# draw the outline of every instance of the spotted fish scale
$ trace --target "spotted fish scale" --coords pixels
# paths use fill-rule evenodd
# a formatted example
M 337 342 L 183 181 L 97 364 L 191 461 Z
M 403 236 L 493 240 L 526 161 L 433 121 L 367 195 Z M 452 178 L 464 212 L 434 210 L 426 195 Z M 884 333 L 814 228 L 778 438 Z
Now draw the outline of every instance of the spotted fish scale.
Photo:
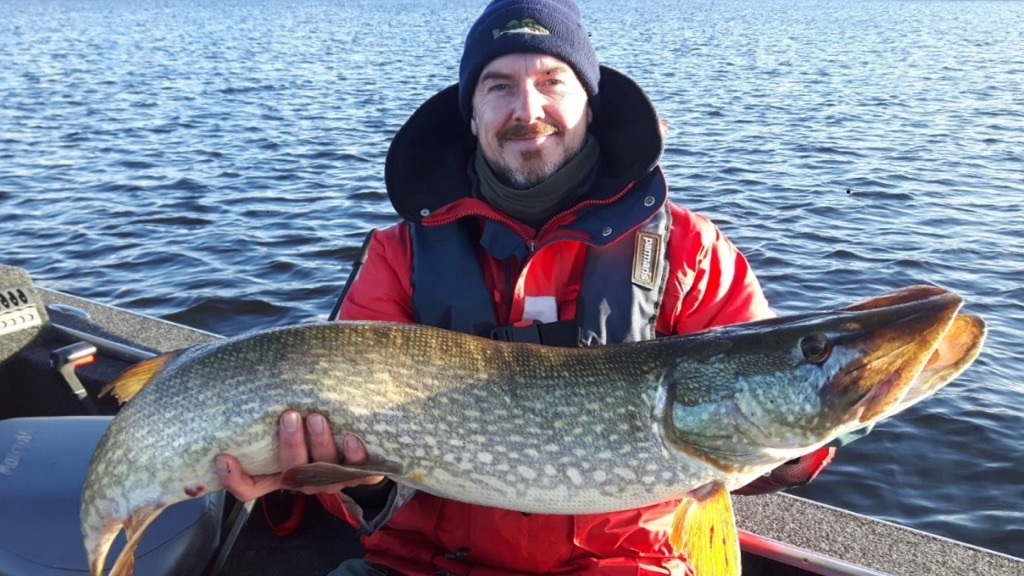
M 122 462 L 178 460 L 204 464 L 192 472 L 189 489 L 218 487 L 215 471 L 207 465 L 220 452 L 234 452 L 252 475 L 277 471 L 274 447 L 277 417 L 287 408 L 324 413 L 338 433 L 351 432 L 361 436 L 376 457 L 403 463 L 405 484 L 449 497 L 494 506 L 520 501 L 527 512 L 549 511 L 554 506 L 573 513 L 598 512 L 659 502 L 677 495 L 680 478 L 692 479 L 705 465 L 680 468 L 657 434 L 652 417 L 654 399 L 664 363 L 655 349 L 622 351 L 630 356 L 585 354 L 582 362 L 572 350 L 502 345 L 416 326 L 329 323 L 265 332 L 239 340 L 227 348 L 217 345 L 198 348 L 159 376 L 182 385 L 176 392 L 152 385 L 124 407 L 99 449 L 114 445 L 126 453 L 98 464 L 118 466 Z M 231 390 L 231 407 L 188 422 L 189 435 L 140 435 L 137 430 L 168 412 L 190 415 L 196 407 L 216 403 L 223 390 Z M 154 504 L 166 493 L 185 490 L 180 472 L 160 465 L 157 476 L 141 476 L 135 493 L 152 492 Z M 357 366 L 336 362 L 346 348 L 359 348 L 361 361 Z M 267 366 L 267 372 L 254 380 L 252 366 Z M 88 491 L 85 500 L 101 503 Z M 204 361 L 212 353 L 223 361 Z M 147 401 L 146 395 L 160 395 L 159 400 Z M 511 373 L 508 368 L 529 366 Z M 113 471 L 96 469 L 95 475 Z

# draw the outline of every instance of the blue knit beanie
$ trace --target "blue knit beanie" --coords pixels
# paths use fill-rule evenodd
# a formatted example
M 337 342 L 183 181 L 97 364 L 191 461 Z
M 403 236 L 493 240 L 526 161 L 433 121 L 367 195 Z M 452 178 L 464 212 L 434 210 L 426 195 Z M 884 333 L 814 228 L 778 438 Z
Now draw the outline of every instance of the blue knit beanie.
M 581 14 L 573 0 L 493 0 L 484 10 L 467 35 L 459 73 L 459 105 L 462 116 L 468 123 L 472 115 L 472 98 L 481 72 L 494 59 L 512 53 L 539 53 L 559 58 L 571 67 L 586 91 L 593 107 L 598 91 L 600 72 L 596 54 L 581 23 Z

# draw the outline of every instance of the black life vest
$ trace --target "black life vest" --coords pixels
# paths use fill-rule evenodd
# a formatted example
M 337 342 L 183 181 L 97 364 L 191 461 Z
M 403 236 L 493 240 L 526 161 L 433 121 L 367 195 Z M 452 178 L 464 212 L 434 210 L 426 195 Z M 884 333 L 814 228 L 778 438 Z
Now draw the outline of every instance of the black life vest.
M 478 246 L 482 246 L 490 256 L 501 260 L 517 256 L 522 263 L 527 256 L 527 245 L 516 233 L 497 222 L 487 220 L 481 235 L 478 220 L 463 218 L 442 226 L 426 226 L 410 222 L 413 260 L 412 279 L 412 302 L 417 323 L 504 340 L 531 341 L 561 346 L 591 345 L 652 339 L 667 277 L 668 265 L 666 250 L 671 223 L 665 182 L 661 171 L 656 169 L 619 200 L 582 215 L 572 225 L 573 230 L 585 230 L 590 237 L 577 304 L 577 318 L 571 321 L 503 327 L 497 326 L 492 295 L 485 283 L 477 255 Z M 616 235 L 603 235 L 599 230 L 612 230 L 609 221 L 619 225 L 627 232 Z

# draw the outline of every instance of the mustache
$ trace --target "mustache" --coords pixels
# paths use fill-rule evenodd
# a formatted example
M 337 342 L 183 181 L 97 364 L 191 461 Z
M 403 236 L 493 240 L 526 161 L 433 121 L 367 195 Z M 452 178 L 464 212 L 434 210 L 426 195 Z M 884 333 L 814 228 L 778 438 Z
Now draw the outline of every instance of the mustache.
M 556 127 L 543 122 L 535 122 L 530 124 L 513 124 L 501 130 L 498 135 L 501 140 L 531 138 L 550 135 L 559 132 Z

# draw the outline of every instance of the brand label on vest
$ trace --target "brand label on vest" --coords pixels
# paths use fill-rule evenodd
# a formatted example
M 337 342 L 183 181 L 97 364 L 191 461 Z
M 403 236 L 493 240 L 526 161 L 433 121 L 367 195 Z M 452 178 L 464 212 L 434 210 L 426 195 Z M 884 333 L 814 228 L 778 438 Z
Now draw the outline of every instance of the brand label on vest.
M 636 241 L 633 264 L 632 282 L 638 286 L 654 290 L 658 275 L 660 263 L 661 242 L 658 235 L 646 232 L 639 232 L 636 236 Z

